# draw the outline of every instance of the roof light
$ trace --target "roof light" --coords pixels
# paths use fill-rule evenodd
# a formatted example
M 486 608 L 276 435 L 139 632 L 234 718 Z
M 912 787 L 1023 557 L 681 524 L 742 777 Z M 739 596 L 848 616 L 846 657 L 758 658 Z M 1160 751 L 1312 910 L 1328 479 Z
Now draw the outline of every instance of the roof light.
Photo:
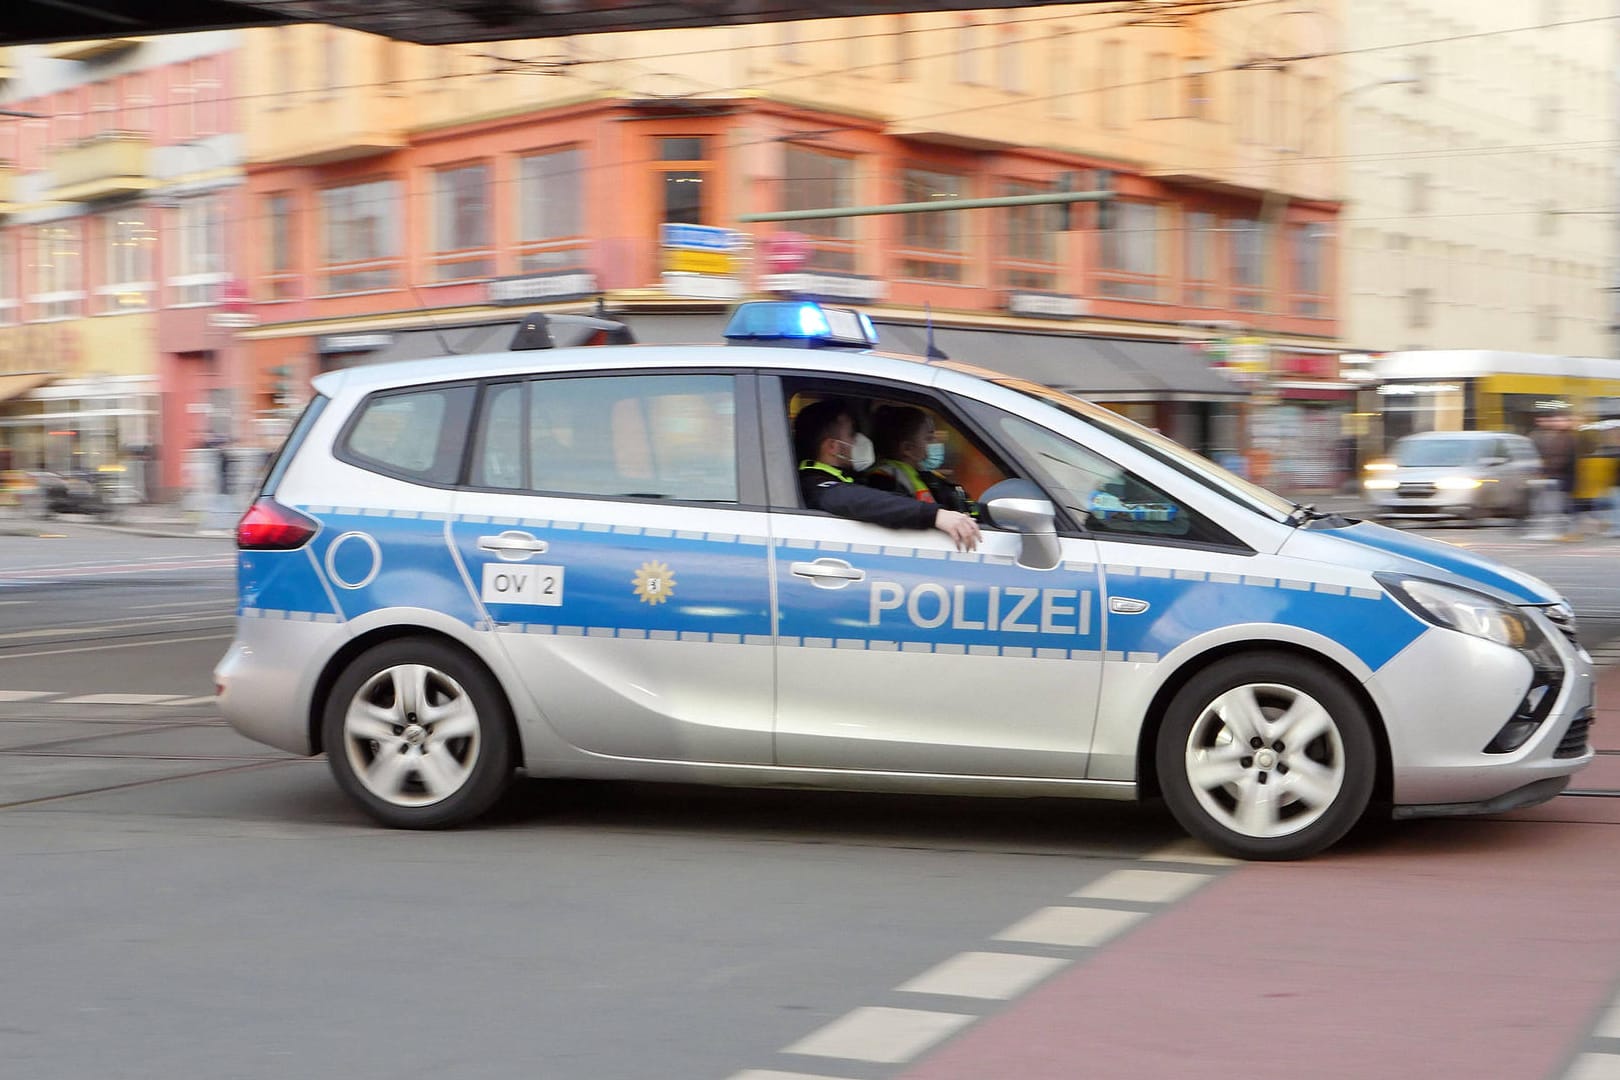
M 877 334 L 869 318 L 863 313 L 852 309 L 826 308 L 813 301 L 757 301 L 740 304 L 734 311 L 724 334 L 728 342 L 743 344 L 766 341 L 802 347 L 840 347 L 866 349 L 877 344 Z

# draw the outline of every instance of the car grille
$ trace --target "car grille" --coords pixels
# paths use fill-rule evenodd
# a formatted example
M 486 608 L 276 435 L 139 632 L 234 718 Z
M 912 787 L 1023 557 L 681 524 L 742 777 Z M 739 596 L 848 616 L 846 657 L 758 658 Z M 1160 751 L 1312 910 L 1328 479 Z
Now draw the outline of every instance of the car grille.
M 1435 496 L 1437 490 L 1434 484 L 1425 482 L 1401 482 L 1396 489 L 1396 494 L 1401 497 L 1414 498 L 1423 498 Z
M 1577 713 L 1553 754 L 1554 758 L 1567 758 L 1578 757 L 1585 753 L 1590 728 L 1593 718 L 1593 710 L 1589 707 Z

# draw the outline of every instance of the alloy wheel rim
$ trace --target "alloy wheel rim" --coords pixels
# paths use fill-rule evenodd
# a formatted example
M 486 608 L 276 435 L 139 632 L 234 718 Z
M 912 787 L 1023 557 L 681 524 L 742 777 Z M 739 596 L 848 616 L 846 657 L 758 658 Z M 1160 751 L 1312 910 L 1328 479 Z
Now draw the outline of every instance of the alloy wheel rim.
M 407 664 L 388 667 L 369 678 L 352 697 L 343 720 L 344 753 L 358 782 L 372 795 L 395 806 L 418 807 L 439 803 L 463 788 L 475 768 L 481 747 L 480 726 L 476 707 L 463 687 L 446 673 L 428 665 Z
M 1310 827 L 1333 805 L 1347 774 L 1342 736 L 1328 709 L 1298 688 L 1272 683 L 1253 683 L 1228 689 L 1206 705 L 1193 725 L 1184 751 L 1188 784 L 1202 809 L 1224 828 L 1257 840 L 1291 835 Z

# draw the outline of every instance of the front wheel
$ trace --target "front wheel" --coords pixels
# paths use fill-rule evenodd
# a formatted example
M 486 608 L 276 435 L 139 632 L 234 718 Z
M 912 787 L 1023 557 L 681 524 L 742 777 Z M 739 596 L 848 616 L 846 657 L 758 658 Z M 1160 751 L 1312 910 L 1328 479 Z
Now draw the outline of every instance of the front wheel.
M 1183 829 L 1217 849 L 1243 859 L 1279 860 L 1303 858 L 1322 851 L 1343 837 L 1365 813 L 1371 799 L 1376 770 L 1376 748 L 1371 726 L 1362 705 L 1338 679 L 1314 662 L 1284 653 L 1254 653 L 1223 659 L 1192 678 L 1172 700 L 1157 738 L 1156 763 L 1165 801 Z
M 322 732 L 329 763 L 338 785 L 382 825 L 399 828 L 444 828 L 471 821 L 489 809 L 505 789 L 513 774 L 514 745 L 509 707 L 497 683 L 481 666 L 447 644 L 421 639 L 405 639 L 381 644 L 358 657 L 339 677 L 326 704 Z

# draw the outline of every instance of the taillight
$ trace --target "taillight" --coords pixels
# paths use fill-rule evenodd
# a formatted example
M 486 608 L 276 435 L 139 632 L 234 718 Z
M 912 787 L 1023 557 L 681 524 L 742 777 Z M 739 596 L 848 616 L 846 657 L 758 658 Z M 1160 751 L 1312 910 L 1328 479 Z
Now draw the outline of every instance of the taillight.
M 236 531 L 237 548 L 244 550 L 288 550 L 302 547 L 319 529 L 319 524 L 309 517 L 283 506 L 270 497 L 261 497 L 250 506 L 238 523 Z

